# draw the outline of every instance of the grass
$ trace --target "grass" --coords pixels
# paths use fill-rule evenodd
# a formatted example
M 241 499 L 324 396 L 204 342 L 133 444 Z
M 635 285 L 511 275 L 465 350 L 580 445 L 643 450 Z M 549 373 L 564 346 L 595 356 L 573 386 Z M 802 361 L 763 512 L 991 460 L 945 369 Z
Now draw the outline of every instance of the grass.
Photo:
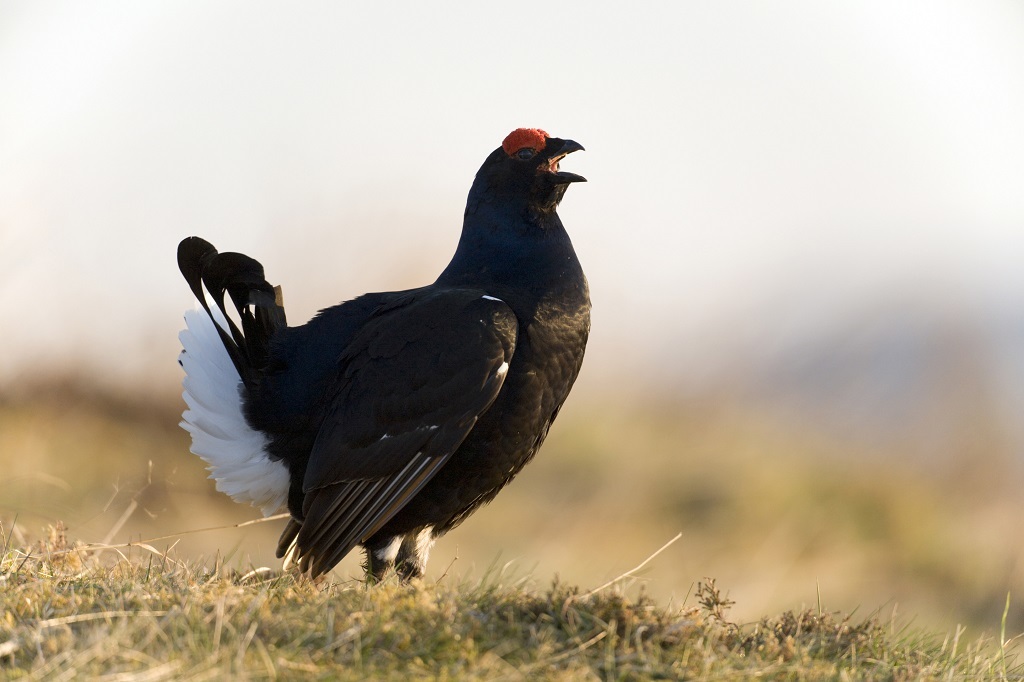
M 536 461 L 492 503 L 437 544 L 424 583 L 408 588 L 389 583 L 368 590 L 350 576 L 362 575 L 356 552 L 318 586 L 254 566 L 280 566 L 272 556 L 281 522 L 250 523 L 257 513 L 217 493 L 178 426 L 179 399 L 95 393 L 72 384 L 0 396 L 0 526 L 0 677 L 147 679 L 305 677 L 600 678 L 967 679 L 1021 676 L 1012 654 L 1024 625 L 1024 510 L 1015 458 L 973 431 L 954 441 L 972 446 L 918 466 L 898 451 L 873 451 L 737 408 L 726 401 L 570 402 Z M 57 529 L 40 543 L 21 533 L 49 525 Z M 696 581 L 711 574 L 728 587 L 728 598 L 710 581 Z M 650 554 L 677 533 L 678 541 Z
M 604 680 L 761 678 L 774 679 L 908 680 L 1010 679 L 1022 675 L 1004 638 L 964 642 L 961 629 L 948 638 L 935 637 L 871 616 L 861 618 L 814 609 L 789 611 L 742 626 L 729 620 L 730 601 L 712 579 L 699 583 L 687 603 L 661 606 L 642 593 L 630 599 L 617 583 L 586 592 L 557 581 L 541 590 L 498 569 L 474 581 L 446 577 L 405 586 L 390 581 L 368 588 L 355 581 L 315 583 L 289 573 L 227 567 L 223 561 L 185 560 L 138 544 L 128 551 L 94 551 L 68 539 L 59 525 L 43 540 L 30 544 L 7 524 L 0 561 L 0 678 L 62 679 L 102 677 L 116 680 L 211 679 L 600 679 Z

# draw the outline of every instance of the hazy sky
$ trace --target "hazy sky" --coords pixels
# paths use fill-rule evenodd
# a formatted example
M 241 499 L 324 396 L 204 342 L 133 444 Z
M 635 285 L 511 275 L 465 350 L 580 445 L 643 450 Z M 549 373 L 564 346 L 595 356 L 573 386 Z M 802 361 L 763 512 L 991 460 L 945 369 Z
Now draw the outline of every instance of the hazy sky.
M 4 329 L 0 381 L 35 363 L 79 363 L 98 375 L 175 381 L 176 332 L 191 295 L 175 269 L 174 246 L 190 233 L 258 258 L 284 290 L 292 322 L 360 292 L 426 284 L 443 268 L 457 241 L 466 192 L 481 162 L 513 127 L 537 126 L 587 146 L 563 164 L 591 181 L 571 188 L 560 211 L 591 280 L 595 330 L 588 361 L 597 373 L 666 364 L 696 368 L 750 344 L 780 344 L 880 302 L 931 300 L 967 307 L 1024 307 L 1024 7 L 1018 0 L 824 3 L 690 2 L 652 3 L 520 2 L 511 10 L 489 3 L 53 2 L 0 0 L 0 315 Z

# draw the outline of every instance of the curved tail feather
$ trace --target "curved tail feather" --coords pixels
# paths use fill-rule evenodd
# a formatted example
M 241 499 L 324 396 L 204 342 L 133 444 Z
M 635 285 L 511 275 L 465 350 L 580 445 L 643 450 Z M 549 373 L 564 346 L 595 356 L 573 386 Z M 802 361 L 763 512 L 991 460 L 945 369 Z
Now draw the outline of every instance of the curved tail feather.
M 269 348 L 269 341 L 274 332 L 287 325 L 280 286 L 275 288 L 266 281 L 263 266 L 257 261 L 243 254 L 230 252 L 220 253 L 207 241 L 195 236 L 184 239 L 179 245 L 177 255 L 179 268 L 201 306 L 215 322 L 221 321 L 227 324 L 227 331 L 219 324 L 215 324 L 224 346 L 243 381 L 248 387 L 265 365 Z M 229 295 L 242 326 L 238 327 L 228 314 L 224 299 L 225 292 Z M 222 316 L 221 320 L 216 319 L 204 293 L 204 286 L 216 304 Z
M 271 335 L 286 324 L 279 289 L 271 286 L 263 277 L 263 268 L 258 262 L 241 254 L 219 254 L 212 245 L 196 237 L 190 237 L 179 244 L 178 259 L 180 268 L 203 310 L 196 309 L 185 312 L 186 327 L 179 336 L 183 349 L 178 360 L 185 372 L 183 397 L 187 405 L 181 425 L 192 437 L 191 451 L 205 461 L 218 489 L 239 502 L 252 503 L 269 516 L 285 505 L 290 479 L 286 464 L 267 455 L 268 436 L 250 426 L 245 416 L 243 394 L 265 367 Z M 224 292 L 229 295 L 241 322 L 241 329 L 232 321 L 225 308 Z M 211 308 L 205 297 L 204 286 L 218 307 Z

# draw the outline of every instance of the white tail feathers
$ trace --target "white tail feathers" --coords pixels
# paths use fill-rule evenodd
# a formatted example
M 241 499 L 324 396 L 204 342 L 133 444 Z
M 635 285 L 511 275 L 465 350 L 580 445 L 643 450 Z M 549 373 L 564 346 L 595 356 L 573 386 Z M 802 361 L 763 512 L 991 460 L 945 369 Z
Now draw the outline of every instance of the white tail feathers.
M 265 517 L 274 514 L 285 505 L 290 482 L 288 470 L 283 461 L 270 459 L 266 452 L 267 436 L 250 427 L 243 414 L 240 377 L 226 350 L 213 322 L 203 309 L 197 309 L 185 312 L 186 328 L 178 334 L 183 347 L 179 361 L 185 372 L 183 397 L 188 407 L 184 412 L 181 425 L 192 437 L 191 451 L 205 461 L 218 490 L 225 493 L 238 502 L 249 503 L 261 509 Z

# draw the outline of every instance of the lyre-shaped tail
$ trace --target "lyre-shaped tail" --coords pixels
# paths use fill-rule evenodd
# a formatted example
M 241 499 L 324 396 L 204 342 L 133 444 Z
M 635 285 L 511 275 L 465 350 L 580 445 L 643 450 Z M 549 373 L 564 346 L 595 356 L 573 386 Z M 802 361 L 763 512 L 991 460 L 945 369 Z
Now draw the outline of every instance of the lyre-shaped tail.
M 245 416 L 244 397 L 266 364 L 271 336 L 286 325 L 279 288 L 272 287 L 264 278 L 262 264 L 239 253 L 219 253 L 211 244 L 197 237 L 188 237 L 178 247 L 178 266 L 202 308 L 185 312 L 186 328 L 179 335 L 183 349 L 178 360 L 185 372 L 183 397 L 187 405 L 181 424 L 192 436 L 191 450 L 205 461 L 218 489 L 237 501 L 250 503 L 262 509 L 265 515 L 273 514 L 285 504 L 290 480 L 287 466 L 267 454 L 268 436 L 250 426 Z M 225 292 L 229 295 L 242 328 L 229 317 L 224 300 Z M 212 308 L 207 300 L 207 292 L 217 306 Z

